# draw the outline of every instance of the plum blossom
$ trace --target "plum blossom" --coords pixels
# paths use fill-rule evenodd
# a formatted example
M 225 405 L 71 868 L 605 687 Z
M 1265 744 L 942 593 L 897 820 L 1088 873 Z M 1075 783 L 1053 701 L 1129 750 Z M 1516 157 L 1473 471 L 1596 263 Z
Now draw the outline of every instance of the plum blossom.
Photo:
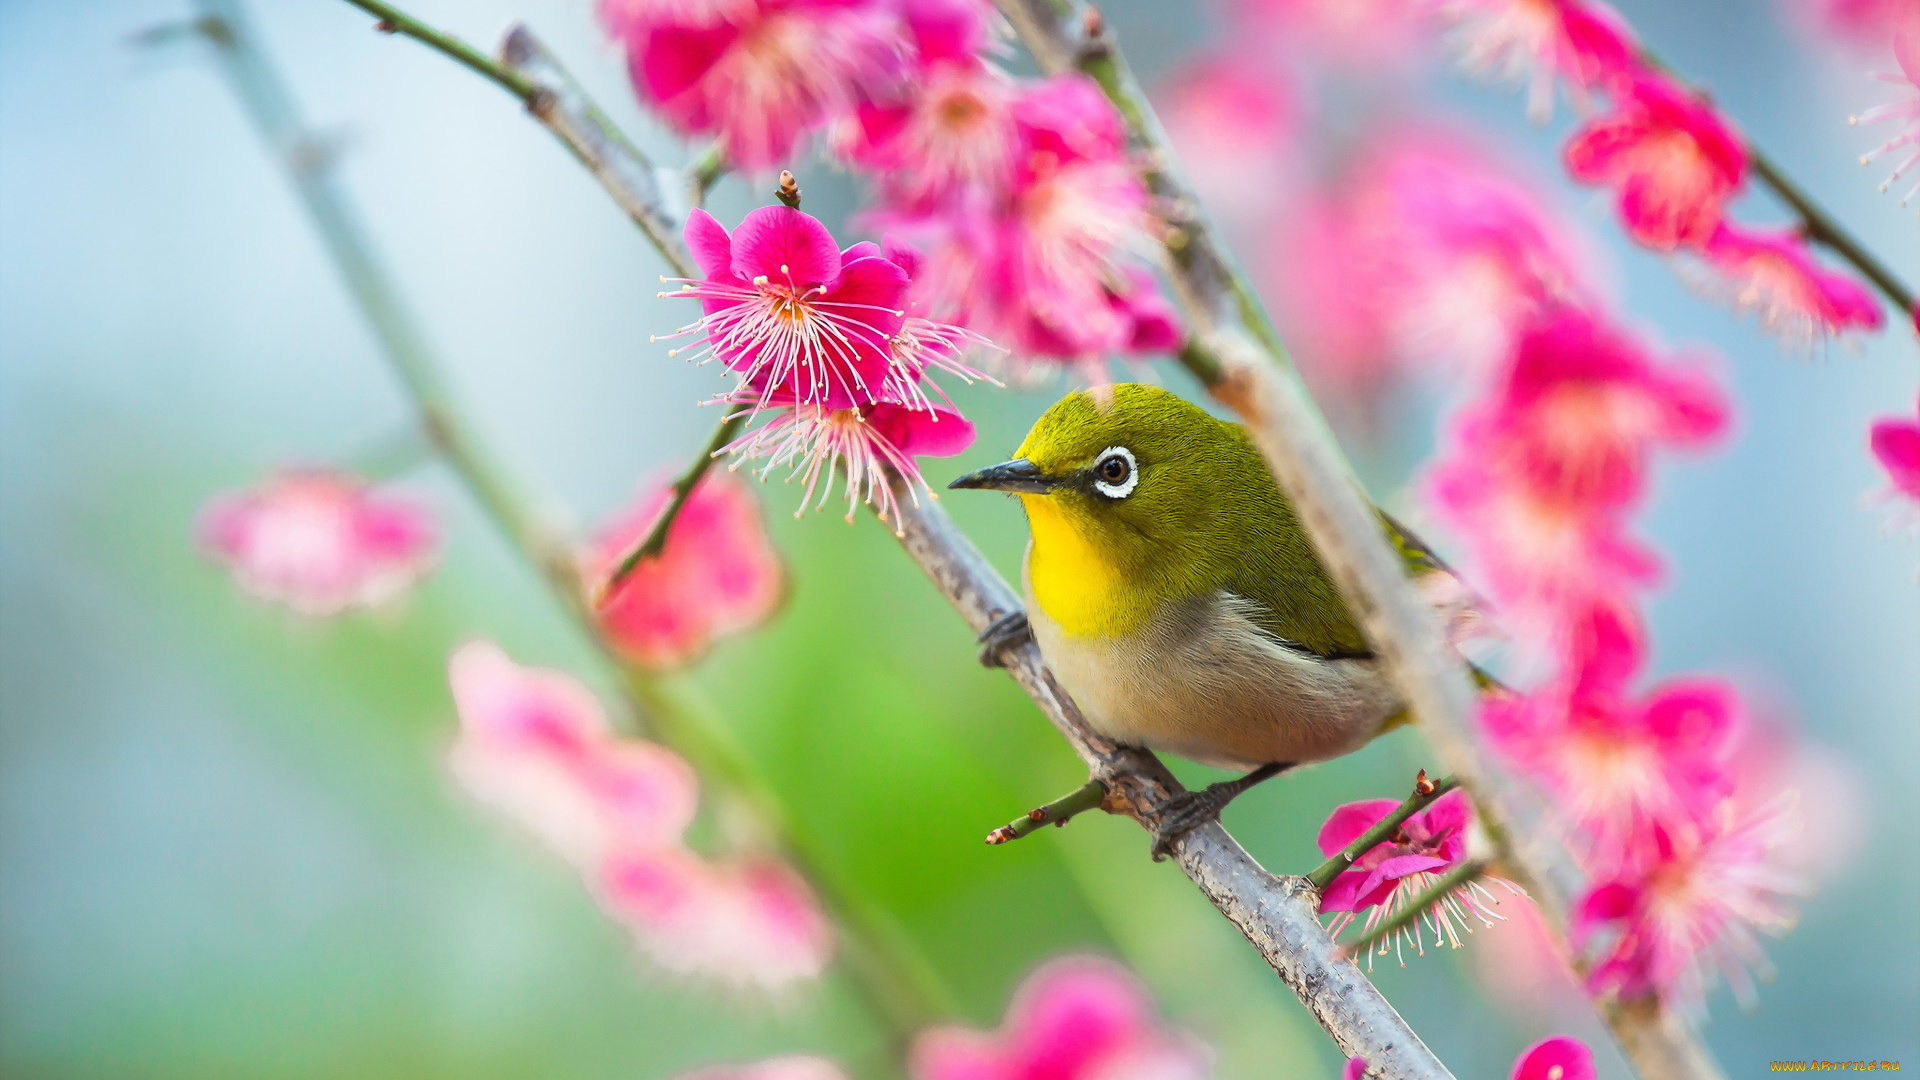
M 1796 14 L 1813 29 L 1826 34 L 1843 44 L 1866 48 L 1881 48 L 1902 29 L 1920 29 L 1920 11 L 1908 0 L 1799 0 L 1794 6 Z
M 695 336 L 696 357 L 717 359 L 770 400 L 776 396 L 841 410 L 874 398 L 890 381 L 894 360 L 889 343 L 902 327 L 908 279 L 904 271 L 879 253 L 857 247 L 841 252 L 823 223 L 793 207 L 769 206 L 750 212 L 732 234 L 703 209 L 692 210 L 685 231 L 688 246 L 706 279 L 683 281 L 674 296 L 700 300 L 704 315 L 675 336 Z
M 697 812 L 697 779 L 688 764 L 664 746 L 614 735 L 594 694 L 562 672 L 518 666 L 497 646 L 481 641 L 459 649 L 449 663 L 449 680 L 462 727 L 448 758 L 453 775 L 473 796 L 518 822 L 569 862 L 598 894 L 604 907 L 661 968 L 742 988 L 776 990 L 819 976 L 833 950 L 832 930 L 807 884 L 780 862 L 754 854 L 710 861 L 684 847 L 684 834 Z
M 1453 36 L 1460 42 L 1463 64 L 1471 70 L 1489 71 L 1508 80 L 1525 84 L 1528 117 L 1540 123 L 1551 117 L 1557 81 L 1564 80 L 1581 101 L 1588 90 L 1611 87 L 1637 69 L 1637 43 L 1626 21 L 1612 8 L 1597 0 L 1434 0 L 1439 13 L 1454 24 Z
M 1336 936 L 1353 922 L 1360 911 L 1368 911 L 1365 932 L 1392 918 L 1467 859 L 1468 832 L 1473 828 L 1473 812 L 1463 793 L 1455 790 L 1408 818 L 1394 836 L 1370 849 L 1327 885 L 1320 899 L 1319 912 L 1335 914 L 1328 931 Z M 1439 943 L 1462 947 L 1461 933 L 1472 933 L 1471 919 L 1489 927 L 1505 917 L 1494 910 L 1500 900 L 1480 881 L 1469 881 L 1439 900 L 1394 937 L 1393 950 L 1399 957 L 1404 944 L 1409 943 L 1424 956 L 1423 923 Z M 1322 853 L 1331 859 L 1398 808 L 1398 800 L 1380 799 L 1345 804 L 1335 809 L 1322 826 L 1317 841 Z M 1513 895 L 1524 895 L 1517 886 L 1498 878 L 1487 878 Z M 1385 941 L 1368 958 L 1387 953 Z
M 454 777 L 477 799 L 508 815 L 574 864 L 587 867 L 616 849 L 676 846 L 697 810 L 697 782 L 691 767 L 668 749 L 648 742 L 616 740 L 596 696 L 576 680 L 560 671 L 519 666 L 491 642 L 474 642 L 460 648 L 450 659 L 448 676 L 462 728 L 448 758 Z
M 600 602 L 598 616 L 607 641 L 624 656 L 651 669 L 681 666 L 697 658 L 718 638 L 747 631 L 768 619 L 782 600 L 784 575 L 778 556 L 765 533 L 754 493 L 729 475 L 709 471 L 698 483 L 670 527 L 660 554 L 641 562 Z M 650 533 L 671 499 L 672 487 L 663 480 L 652 485 L 644 496 L 603 530 L 586 557 L 586 579 L 603 582 L 626 553 Z
M 1363 1080 L 1367 1066 L 1366 1059 L 1359 1057 L 1352 1057 L 1347 1062 L 1342 1071 L 1342 1080 Z
M 1794 924 L 1792 898 L 1805 893 L 1804 882 L 1774 866 L 1773 853 L 1793 831 L 1793 800 L 1790 794 L 1740 819 L 1731 802 L 1722 802 L 1713 817 L 1683 829 L 1654 829 L 1652 857 L 1612 880 L 1603 880 L 1577 901 L 1571 932 L 1576 945 L 1605 940 L 1588 979 L 1594 992 L 1613 992 L 1624 998 L 1656 997 L 1670 1012 L 1697 1013 L 1717 977 L 1726 979 L 1739 1001 L 1751 1003 L 1755 991 L 1751 972 L 1767 970 L 1758 936 L 1778 936 Z
M 714 134 L 732 166 L 752 170 L 769 169 L 790 158 L 800 137 L 850 112 L 858 101 L 898 78 L 902 64 L 898 20 L 890 4 L 871 0 L 601 0 L 602 26 L 624 46 L 635 91 L 675 130 L 683 134 Z
M 1807 345 L 1853 330 L 1876 330 L 1883 324 L 1881 310 L 1873 294 L 1851 276 L 1821 268 L 1804 238 L 1793 230 L 1749 229 L 1724 220 L 1699 251 L 1709 275 L 1707 289 L 1724 297 L 1736 308 L 1754 311 L 1763 326 L 1789 342 Z
M 1532 322 L 1518 339 L 1510 365 L 1463 421 L 1462 438 L 1479 448 L 1487 461 L 1534 491 L 1593 506 L 1616 507 L 1638 498 L 1652 450 L 1701 447 L 1722 434 L 1728 426 L 1729 403 L 1715 379 L 1698 365 L 1659 363 L 1632 337 L 1581 308 L 1562 306 Z
M 998 1032 L 981 1032 L 946 1025 L 922 1033 L 912 1047 L 908 1071 L 913 1080 L 1099 1080 L 1118 1076 L 1146 1080 L 1200 1080 L 1209 1073 L 1206 1050 L 1182 1033 L 1157 1021 L 1148 991 L 1129 973 L 1111 962 L 1094 957 L 1072 956 L 1051 961 L 1030 975 L 1014 995 Z
M 1854 125 L 1892 121 L 1899 129 L 1887 141 L 1860 157 L 1862 166 L 1890 153 L 1899 155 L 1892 172 L 1878 189 L 1884 193 L 1909 170 L 1920 163 L 1920 16 L 1910 16 L 1908 28 L 1894 36 L 1894 55 L 1899 68 L 1898 74 L 1887 73 L 1875 75 L 1882 80 L 1916 92 L 1912 95 L 1871 109 L 1849 120 Z M 1920 183 L 1916 185 L 1900 199 L 1900 205 L 1905 206 L 1920 194 Z
M 1556 1036 L 1541 1041 L 1526 1049 L 1515 1061 L 1510 1080 L 1595 1080 L 1596 1074 L 1591 1051 L 1579 1040 L 1566 1036 Z
M 1573 633 L 1561 680 L 1527 695 L 1496 695 L 1483 702 L 1481 719 L 1490 743 L 1511 763 L 1557 794 L 1555 811 L 1570 830 L 1570 842 L 1588 871 L 1609 876 L 1644 859 L 1654 835 L 1685 827 L 1715 811 L 1733 791 L 1729 761 L 1746 722 L 1739 697 L 1724 681 L 1699 677 L 1672 679 L 1637 697 L 1627 687 L 1642 665 L 1645 647 L 1631 614 L 1616 605 L 1593 609 Z
M 1261 49 L 1290 48 L 1303 60 L 1375 72 L 1401 66 L 1425 40 L 1424 0 L 1230 0 L 1226 7 L 1235 18 L 1235 34 L 1254 37 Z
M 215 498 L 201 511 L 195 530 L 203 551 L 228 566 L 235 581 L 249 593 L 307 616 L 332 616 L 353 608 L 373 607 L 398 597 L 431 568 L 436 555 L 437 533 L 429 514 L 413 501 L 374 492 L 365 480 L 343 471 L 321 468 L 283 469 L 260 487 Z
M 785 865 L 763 858 L 711 863 L 681 848 L 635 848 L 613 855 L 602 864 L 598 884 L 605 905 L 634 935 L 642 949 L 668 972 L 703 975 L 740 988 L 776 991 L 819 977 L 832 956 L 834 939 L 831 927 L 809 886 Z
M 1564 163 L 1576 180 L 1613 187 L 1624 228 L 1637 242 L 1660 251 L 1707 242 L 1721 222 L 1725 202 L 1740 190 L 1747 168 L 1747 154 L 1741 139 L 1724 117 L 1682 88 L 1657 75 L 1643 74 L 1618 94 L 1612 112 L 1589 121 L 1571 137 L 1564 150 Z

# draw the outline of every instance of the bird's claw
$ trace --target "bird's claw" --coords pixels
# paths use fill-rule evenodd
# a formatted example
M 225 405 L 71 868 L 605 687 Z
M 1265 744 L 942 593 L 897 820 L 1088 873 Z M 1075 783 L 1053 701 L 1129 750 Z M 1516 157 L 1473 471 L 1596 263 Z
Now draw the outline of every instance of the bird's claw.
M 1015 609 L 993 620 L 980 634 L 977 639 L 980 645 L 979 660 L 982 665 L 988 667 L 1005 667 L 1004 654 L 1005 650 L 1019 647 L 1032 639 L 1030 624 L 1024 611 Z
M 1163 861 L 1173 854 L 1173 843 L 1196 828 L 1218 818 L 1226 800 L 1218 799 L 1210 788 L 1195 792 L 1186 792 L 1169 801 L 1161 811 L 1153 832 L 1152 858 L 1156 862 Z

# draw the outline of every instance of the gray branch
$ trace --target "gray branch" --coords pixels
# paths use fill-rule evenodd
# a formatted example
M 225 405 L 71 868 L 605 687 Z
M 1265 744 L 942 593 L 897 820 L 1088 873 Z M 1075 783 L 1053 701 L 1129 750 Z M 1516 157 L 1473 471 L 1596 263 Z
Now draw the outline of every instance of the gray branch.
M 1173 212 L 1174 231 L 1165 248 L 1164 268 L 1189 324 L 1190 340 L 1181 357 L 1216 397 L 1240 415 L 1283 490 L 1288 493 L 1313 543 L 1448 772 L 1462 781 L 1480 807 L 1503 869 L 1527 888 L 1552 925 L 1564 932 L 1566 904 L 1554 867 L 1539 844 L 1519 844 L 1511 833 L 1506 785 L 1468 732 L 1476 695 L 1435 614 L 1419 599 L 1330 431 L 1289 362 L 1245 279 L 1219 244 L 1190 189 L 1178 176 L 1167 140 L 1096 10 L 1071 0 L 996 0 L 1044 72 L 1082 71 L 1096 79 L 1114 103 L 1149 160 L 1151 187 Z M 1650 1009 L 1609 1006 L 1600 1010 L 1621 1046 L 1647 1080 L 1717 1080 L 1723 1075 L 1692 1029 Z

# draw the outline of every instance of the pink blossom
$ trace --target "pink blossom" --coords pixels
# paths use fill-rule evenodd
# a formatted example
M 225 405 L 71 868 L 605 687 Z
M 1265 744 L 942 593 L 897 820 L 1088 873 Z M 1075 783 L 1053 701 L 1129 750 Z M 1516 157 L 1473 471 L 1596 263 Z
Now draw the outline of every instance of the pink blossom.
M 1231 219 L 1252 220 L 1279 202 L 1293 161 L 1292 144 L 1298 119 L 1290 90 L 1284 88 L 1270 58 L 1243 52 L 1201 55 L 1187 62 L 1156 95 L 1157 110 L 1185 174 L 1208 206 Z
M 1462 436 L 1490 466 L 1540 494 L 1596 507 L 1620 507 L 1640 496 L 1651 450 L 1702 446 L 1726 431 L 1730 406 L 1716 380 L 1700 366 L 1657 364 L 1641 343 L 1587 311 L 1563 305 L 1534 320 L 1520 336 L 1507 372 L 1469 414 Z
M 1352 866 L 1331 881 L 1321 895 L 1319 911 L 1338 913 L 1328 928 L 1336 937 L 1361 911 L 1370 909 L 1364 930 L 1368 931 L 1392 918 L 1467 858 L 1467 834 L 1473 826 L 1473 812 L 1461 791 L 1442 796 L 1427 808 L 1409 817 L 1394 836 L 1363 853 Z M 1462 932 L 1471 934 L 1470 917 L 1489 927 L 1504 917 L 1492 909 L 1500 901 L 1482 884 L 1474 880 L 1454 890 L 1394 937 L 1395 953 L 1408 940 L 1424 956 L 1422 923 L 1432 931 L 1438 945 L 1443 940 L 1458 949 Z M 1398 800 L 1380 799 L 1346 804 L 1335 809 L 1321 828 L 1317 842 L 1323 854 L 1331 859 L 1398 808 Z M 1516 886 L 1493 877 L 1511 893 L 1522 894 Z M 1376 955 L 1384 955 L 1389 945 L 1382 941 Z
M 899 23 L 890 5 L 874 0 L 678 0 L 643 4 L 630 0 L 602 0 L 602 24 L 624 46 L 635 91 L 675 130 L 685 134 L 711 133 L 719 139 L 726 159 L 737 168 L 771 169 L 789 158 L 802 135 L 851 111 L 857 101 L 892 83 L 901 68 Z
M 1020 145 L 1006 187 L 993 201 L 937 208 L 891 207 L 877 217 L 927 247 L 926 263 L 914 280 L 916 298 L 930 310 L 944 312 L 1020 355 L 1085 363 L 1167 339 L 1167 308 L 1155 304 L 1142 319 L 1142 305 L 1134 300 L 1142 279 L 1131 272 L 1123 253 L 1153 227 L 1145 184 L 1126 150 L 1126 135 L 1117 113 L 1093 80 L 1078 74 L 1051 78 L 1023 89 L 1012 110 Z
M 687 243 L 706 280 L 685 282 L 673 295 L 700 300 L 705 315 L 675 335 L 697 335 L 698 357 L 719 359 L 763 395 L 758 408 L 779 397 L 838 410 L 873 401 L 894 376 L 890 342 L 902 327 L 908 280 L 905 272 L 867 245 L 840 251 L 825 226 L 809 215 L 785 206 L 766 206 L 749 213 L 732 235 L 704 210 L 693 209 L 686 228 Z
M 791 1055 L 740 1065 L 730 1065 L 702 1068 L 679 1076 L 675 1080 L 847 1080 L 846 1074 L 838 1065 L 825 1058 L 802 1055 Z
M 837 141 L 842 153 L 858 167 L 878 177 L 883 200 L 897 207 L 920 209 L 974 203 L 995 198 L 1008 186 L 1020 147 L 1013 111 L 1020 92 L 1016 81 L 978 55 L 985 42 L 991 8 L 980 0 L 913 0 L 905 5 L 904 15 L 917 59 L 910 76 L 886 96 L 862 102 L 840 129 Z
M 810 887 L 788 867 L 769 859 L 751 858 L 728 862 L 710 862 L 679 848 L 633 848 L 614 854 L 601 865 L 599 885 L 607 909 L 631 931 L 642 950 L 665 970 L 708 977 L 740 988 L 776 991 L 819 977 L 833 955 L 833 932 Z
M 1791 798 L 1779 801 L 1744 819 L 1734 819 L 1732 804 L 1723 802 L 1714 816 L 1689 828 L 1654 830 L 1654 857 L 1624 875 L 1598 884 L 1577 902 L 1571 933 L 1577 948 L 1606 938 L 1588 979 L 1594 992 L 1614 992 L 1627 999 L 1655 996 L 1671 1011 L 1696 1012 L 1716 977 L 1724 977 L 1743 1004 L 1753 1000 L 1752 971 L 1766 969 L 1757 935 L 1780 935 L 1793 924 L 1791 897 L 1804 893 L 1804 884 L 1772 865 L 1772 853 L 1793 830 Z
M 1906 172 L 1920 162 L 1920 94 L 1876 107 L 1849 119 L 1852 124 L 1865 124 L 1891 121 L 1901 128 L 1892 137 L 1860 158 L 1861 165 L 1865 165 L 1882 156 L 1898 152 L 1900 156 L 1892 172 L 1879 188 L 1883 193 Z M 1920 14 L 1909 18 L 1909 27 L 1894 36 L 1894 53 L 1900 73 L 1875 75 L 1879 79 L 1920 92 Z M 1919 184 L 1901 198 L 1900 205 L 1905 206 L 1920 192 Z
M 848 521 L 852 521 L 862 500 L 875 508 L 880 519 L 900 525 L 894 477 L 898 476 L 915 505 L 925 485 L 915 459 L 920 456 L 952 456 L 972 445 L 975 427 L 953 408 L 942 405 L 920 407 L 884 402 L 858 408 L 834 409 L 795 403 L 779 409 L 768 422 L 736 440 L 725 449 L 737 459 L 763 458 L 762 480 L 775 469 L 789 467 L 788 481 L 799 480 L 804 486 L 797 517 L 811 504 L 821 510 L 832 495 L 836 470 L 844 473 Z
M 556 851 L 585 869 L 616 849 L 654 849 L 676 845 L 697 809 L 697 784 L 691 768 L 673 752 L 651 743 L 614 738 L 596 697 L 578 681 L 559 671 L 518 666 L 495 644 L 477 641 L 460 648 L 449 661 L 449 678 L 462 729 L 448 759 L 454 775 L 473 796 L 518 821 Z
M 1556 82 L 1563 79 L 1583 101 L 1585 90 L 1611 87 L 1627 79 L 1637 70 L 1637 43 L 1626 21 L 1614 9 L 1596 0 L 1434 0 L 1438 11 L 1455 24 L 1455 33 L 1462 45 L 1463 63 L 1472 70 L 1488 71 L 1526 86 L 1527 112 L 1537 122 L 1544 122 L 1552 113 Z
M 1363 1080 L 1367 1066 L 1366 1059 L 1359 1057 L 1352 1057 L 1347 1061 L 1342 1073 L 1342 1080 Z
M 1251 36 L 1263 52 L 1285 47 L 1308 62 L 1340 65 L 1369 72 L 1388 71 L 1408 64 L 1409 54 L 1425 41 L 1424 0 L 1230 0 L 1227 8 L 1236 18 L 1232 32 L 1243 38 Z
M 625 580 L 601 602 L 598 615 L 606 639 L 621 655 L 650 668 L 678 667 L 698 658 L 715 639 L 751 629 L 766 620 L 781 603 L 784 575 L 778 556 L 765 533 L 756 498 L 744 485 L 723 473 L 708 472 L 674 520 L 661 553 L 636 565 Z M 590 581 L 604 581 L 627 552 L 651 531 L 671 496 L 671 486 L 662 480 L 652 485 L 645 496 L 603 529 L 586 558 L 585 577 Z
M 236 583 L 259 598 L 285 605 L 305 616 L 332 616 L 354 607 L 372 607 L 397 597 L 429 570 L 435 558 L 436 530 L 426 511 L 411 501 L 375 494 L 363 479 L 345 472 L 319 468 L 283 470 L 259 488 L 214 498 L 201 512 L 195 529 L 201 549 L 228 565 Z
M 950 1026 L 932 1028 L 914 1041 L 908 1071 L 913 1080 L 1098 1080 L 1115 1077 L 1150 1078 L 1154 1080 L 1198 1080 L 1208 1072 L 1205 1051 L 1185 1035 L 1158 1022 L 1147 990 L 1125 970 L 1105 960 L 1091 957 L 1069 957 L 1049 962 L 1030 976 L 1015 993 L 998 1032 L 981 1032 Z
M 1595 1080 L 1596 1074 L 1591 1051 L 1579 1040 L 1566 1036 L 1555 1036 L 1528 1047 L 1516 1060 L 1510 1080 Z
M 1618 604 L 1595 608 L 1573 623 L 1562 675 L 1555 683 L 1531 693 L 1493 696 L 1483 701 L 1481 717 L 1489 742 L 1513 765 L 1556 794 L 1555 809 L 1573 832 L 1572 843 L 1590 872 L 1612 875 L 1646 857 L 1646 846 L 1658 831 L 1683 828 L 1711 813 L 1731 792 L 1730 756 L 1745 725 L 1739 695 L 1724 681 L 1700 677 L 1673 679 L 1636 698 L 1627 687 L 1643 663 L 1645 647 L 1632 614 Z
M 1875 330 L 1882 325 L 1881 310 L 1873 294 L 1851 276 L 1821 268 L 1805 240 L 1794 230 L 1758 230 L 1723 221 L 1699 252 L 1716 279 L 1708 288 L 1725 296 L 1735 307 L 1755 311 L 1763 326 L 1790 341 L 1807 344 L 1851 330 Z
M 1889 417 L 1875 421 L 1870 430 L 1870 449 L 1887 474 L 1895 492 L 1920 503 L 1920 419 L 1904 417 Z
M 1564 163 L 1577 180 L 1614 187 L 1622 223 L 1634 240 L 1660 251 L 1707 242 L 1721 222 L 1724 203 L 1740 189 L 1747 167 L 1747 155 L 1741 138 L 1721 115 L 1683 89 L 1657 76 L 1646 74 L 1620 93 L 1612 113 L 1593 119 L 1574 134 L 1564 149 Z
M 1841 43 L 1859 48 L 1876 49 L 1884 47 L 1899 31 L 1920 29 L 1920 10 L 1909 0 L 1800 0 L 1794 6 L 1795 11 L 1810 28 L 1835 38 Z

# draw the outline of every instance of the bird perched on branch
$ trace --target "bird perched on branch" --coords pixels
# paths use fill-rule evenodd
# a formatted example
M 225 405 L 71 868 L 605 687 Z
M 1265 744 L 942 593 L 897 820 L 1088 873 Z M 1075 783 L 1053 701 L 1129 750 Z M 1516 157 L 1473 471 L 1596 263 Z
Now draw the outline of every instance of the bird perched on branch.
M 1118 742 L 1170 752 L 1204 764 L 1246 770 L 1246 775 L 1187 795 L 1163 813 L 1154 854 L 1165 855 L 1173 838 L 1210 819 L 1242 791 L 1297 764 L 1328 760 L 1357 750 L 1406 719 L 1406 710 L 1248 433 L 1155 386 L 1127 384 L 1070 393 L 1040 418 L 1010 461 L 959 477 L 949 487 L 1014 492 L 1024 505 L 1031 532 L 1023 576 L 1028 609 L 997 621 L 984 636 L 983 662 L 995 663 L 1000 650 L 1031 635 L 1056 678 L 1070 692 L 1093 727 Z M 1431 552 L 1383 512 L 1381 526 L 1399 549 L 1409 575 L 1457 593 L 1457 582 Z

